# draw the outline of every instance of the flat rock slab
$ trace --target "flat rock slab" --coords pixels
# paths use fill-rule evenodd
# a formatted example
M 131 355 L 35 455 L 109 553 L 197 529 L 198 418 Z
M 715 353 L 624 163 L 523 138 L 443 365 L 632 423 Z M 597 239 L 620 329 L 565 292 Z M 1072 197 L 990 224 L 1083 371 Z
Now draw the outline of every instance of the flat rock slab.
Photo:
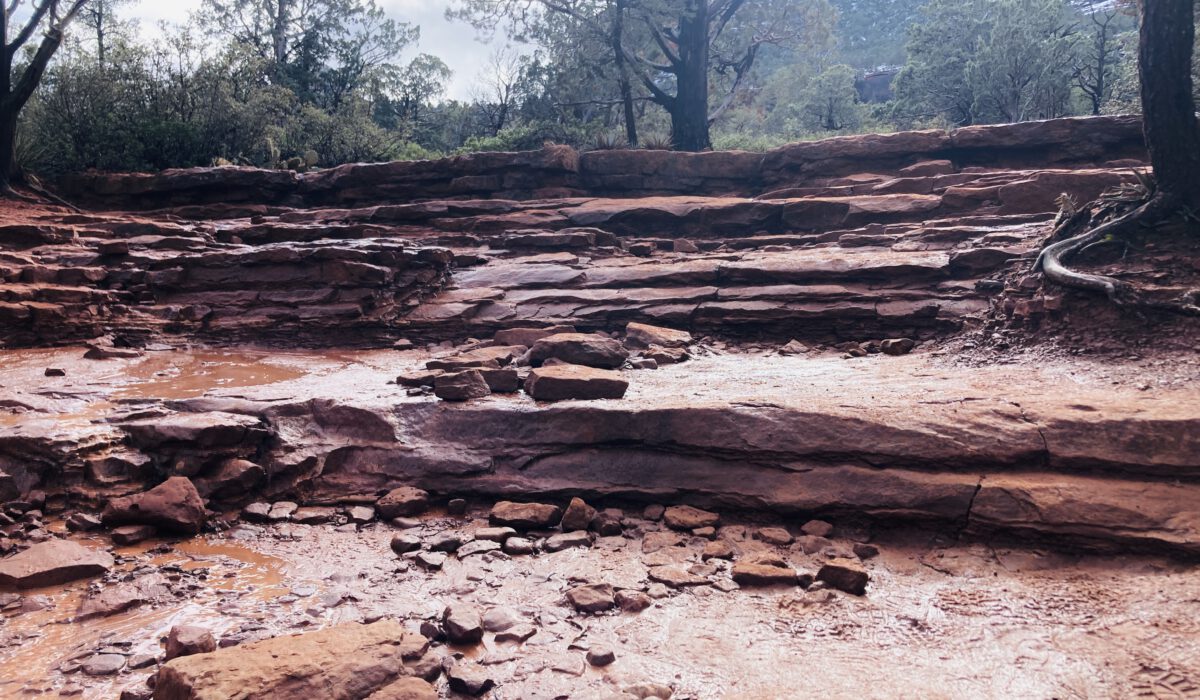
M 533 370 L 525 384 L 525 390 L 530 396 L 539 401 L 590 400 L 617 399 L 623 398 L 630 384 L 619 373 L 574 365 L 557 365 Z
M 33 546 L 21 553 L 0 561 L 0 585 L 22 588 L 32 588 L 61 584 L 80 579 L 100 576 L 108 572 L 114 564 L 113 557 L 105 552 L 89 548 L 69 540 L 51 540 Z
M 428 643 L 424 638 L 407 632 L 395 620 L 385 620 L 370 625 L 346 624 L 307 634 L 274 638 L 208 653 L 174 659 L 163 666 L 157 676 L 154 700 L 213 700 L 236 697 L 245 700 L 274 700 L 280 698 L 319 698 L 331 700 L 358 700 L 392 684 L 403 674 L 405 661 L 415 661 L 423 655 Z

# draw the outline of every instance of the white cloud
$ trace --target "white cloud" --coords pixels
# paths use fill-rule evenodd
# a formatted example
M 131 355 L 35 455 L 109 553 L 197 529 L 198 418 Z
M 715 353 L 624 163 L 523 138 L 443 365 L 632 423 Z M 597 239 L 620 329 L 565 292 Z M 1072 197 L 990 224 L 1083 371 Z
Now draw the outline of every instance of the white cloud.
M 409 57 L 418 53 L 428 53 L 439 56 L 454 72 L 447 94 L 451 99 L 469 99 L 471 86 L 477 82 L 477 76 L 499 44 L 499 39 L 488 45 L 477 41 L 475 29 L 464 23 L 446 21 L 444 14 L 448 0 L 380 0 L 380 4 L 392 18 L 421 26 L 421 40 L 419 46 L 408 51 Z M 156 26 L 161 21 L 172 23 L 184 21 L 190 13 L 200 9 L 201 0 L 140 0 L 125 11 L 126 16 L 138 19 L 144 36 L 151 37 L 156 33 Z

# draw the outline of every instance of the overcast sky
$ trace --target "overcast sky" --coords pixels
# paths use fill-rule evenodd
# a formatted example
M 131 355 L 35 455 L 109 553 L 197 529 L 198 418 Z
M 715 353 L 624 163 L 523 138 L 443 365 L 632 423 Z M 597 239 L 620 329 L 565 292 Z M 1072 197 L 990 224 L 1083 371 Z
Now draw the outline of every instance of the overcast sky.
M 454 72 L 446 97 L 458 99 L 469 99 L 470 88 L 489 55 L 499 47 L 499 43 L 483 44 L 476 40 L 476 31 L 464 22 L 446 22 L 443 14 L 448 0 L 379 0 L 379 4 L 395 19 L 419 25 L 421 29 L 421 40 L 418 48 L 409 50 L 406 59 L 420 52 L 438 55 Z M 124 12 L 128 15 L 140 19 L 142 32 L 151 36 L 159 20 L 171 22 L 181 21 L 191 12 L 201 7 L 201 0 L 140 0 Z

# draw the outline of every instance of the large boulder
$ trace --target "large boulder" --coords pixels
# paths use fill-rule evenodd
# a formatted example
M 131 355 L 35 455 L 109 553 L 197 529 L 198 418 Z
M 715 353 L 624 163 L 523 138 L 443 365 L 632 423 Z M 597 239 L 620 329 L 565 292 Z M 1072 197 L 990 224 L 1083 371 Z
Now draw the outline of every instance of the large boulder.
M 361 700 L 413 673 L 406 665 L 423 657 L 428 643 L 423 637 L 407 632 L 395 620 L 384 620 L 370 625 L 346 624 L 311 633 L 269 639 L 207 653 L 173 659 L 161 667 L 156 678 L 154 700 L 215 700 L 219 698 L 238 698 L 242 700 L 276 700 L 280 698 L 320 698 L 324 700 Z
M 629 356 L 627 349 L 619 342 L 613 339 L 597 335 L 577 333 L 564 333 L 546 337 L 536 341 L 530 350 L 530 362 L 536 367 L 551 359 L 556 359 L 570 364 L 609 369 L 621 367 Z
M 540 401 L 623 399 L 630 383 L 616 372 L 575 365 L 557 365 L 537 369 L 532 371 L 525 383 L 525 391 L 534 399 Z
M 111 500 L 101 516 L 107 525 L 143 524 L 151 525 L 164 530 L 184 534 L 199 534 L 206 520 L 205 505 L 198 491 L 187 477 L 173 477 L 148 491 L 135 495 Z
M 114 565 L 113 557 L 106 552 L 86 547 L 70 540 L 50 540 L 35 545 L 16 555 L 0 561 L 0 586 L 14 586 L 20 588 L 32 588 L 61 584 L 80 579 L 100 576 L 108 572 Z

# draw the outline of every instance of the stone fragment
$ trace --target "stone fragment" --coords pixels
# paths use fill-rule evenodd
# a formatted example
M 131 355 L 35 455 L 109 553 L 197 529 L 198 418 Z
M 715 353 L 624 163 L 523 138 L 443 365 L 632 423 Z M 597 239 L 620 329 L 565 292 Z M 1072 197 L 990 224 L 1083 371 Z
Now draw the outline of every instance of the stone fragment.
M 120 672 L 126 666 L 126 657 L 120 654 L 104 653 L 94 655 L 85 660 L 80 667 L 83 673 L 89 676 L 103 676 L 114 675 Z
M 182 534 L 198 534 L 206 521 L 207 515 L 204 502 L 191 480 L 185 477 L 172 477 L 150 490 L 137 495 L 110 500 L 102 515 L 103 522 L 110 525 L 143 524 Z
M 629 356 L 628 350 L 618 341 L 599 335 L 572 333 L 564 333 L 540 339 L 531 347 L 529 355 L 531 363 L 536 367 L 551 359 L 556 359 L 570 364 L 596 368 L 613 369 L 621 367 Z
M 609 647 L 603 646 L 594 646 L 586 653 L 586 658 L 589 664 L 596 667 L 604 667 L 610 665 L 615 662 L 616 658 L 615 651 Z
M 29 588 L 64 584 L 78 579 L 98 577 L 108 572 L 114 565 L 113 557 L 106 552 L 90 548 L 69 540 L 50 540 L 33 545 L 24 551 L 0 561 L 0 585 Z
M 519 613 L 511 609 L 502 607 L 489 608 L 482 617 L 482 626 L 485 631 L 495 633 L 506 631 L 518 625 L 526 622 L 525 617 Z
M 392 683 L 406 673 L 406 668 L 422 656 L 429 644 L 426 639 L 405 631 L 397 620 L 385 620 L 367 625 L 351 623 L 299 635 L 278 637 L 169 661 L 160 668 L 155 680 L 155 696 L 161 700 L 236 698 L 254 699 L 295 698 L 330 700 L 359 700 Z
M 793 536 L 786 529 L 777 527 L 759 528 L 755 533 L 756 538 L 766 543 L 778 546 L 786 546 L 791 544 L 794 540 Z
M 645 593 L 640 591 L 626 590 L 616 591 L 615 598 L 616 605 L 623 611 L 633 613 L 640 612 L 650 607 L 653 603 L 651 598 Z
M 810 348 L 805 344 L 797 340 L 792 340 L 779 349 L 779 354 L 786 356 L 789 356 L 803 354 L 810 352 Z
M 491 395 L 492 391 L 481 373 L 477 370 L 467 370 L 463 371 L 443 374 L 435 380 L 434 392 L 437 397 L 447 401 L 460 402 L 483 398 Z
M 620 399 L 624 397 L 630 384 L 620 373 L 576 365 L 564 364 L 565 365 L 546 366 L 533 370 L 525 383 L 525 392 L 537 401 L 591 400 Z
M 473 606 L 457 603 L 447 607 L 444 611 L 442 617 L 442 625 L 448 639 L 451 643 L 469 645 L 477 644 L 482 640 L 484 631 L 479 610 Z
M 835 559 L 822 566 L 815 579 L 844 592 L 860 596 L 865 595 L 867 585 L 869 581 L 869 574 L 858 562 L 848 559 Z
M 509 539 L 517 535 L 517 531 L 509 527 L 488 527 L 486 528 L 480 528 L 474 531 L 473 535 L 476 540 L 483 540 L 502 543 Z
M 506 540 L 503 545 L 503 551 L 508 554 L 513 556 L 530 555 L 535 552 L 535 546 L 534 542 L 528 539 L 519 537 L 513 537 Z
M 293 514 L 298 511 L 299 507 L 297 503 L 285 501 L 273 503 L 267 516 L 267 520 L 271 522 L 280 522 L 290 520 Z
M 804 535 L 797 538 L 793 548 L 799 548 L 804 554 L 816 554 L 823 551 L 832 545 L 832 541 L 824 537 L 809 535 Z
M 44 372 L 44 376 L 49 377 L 66 377 L 66 371 L 60 368 L 46 368 Z
M 376 503 L 376 509 L 380 517 L 385 520 L 389 520 L 399 517 L 410 517 L 420 515 L 429 508 L 429 494 L 425 491 L 418 488 L 405 486 L 391 490 Z
M 649 567 L 648 575 L 651 580 L 661 583 L 676 589 L 690 587 L 707 585 L 711 583 L 706 577 L 693 574 L 681 566 L 669 565 Z
M 444 554 L 436 552 L 421 552 L 416 555 L 414 560 L 419 566 L 427 570 L 436 571 L 442 568 L 446 560 L 447 556 Z
M 726 540 L 718 539 L 707 543 L 702 553 L 702 559 L 706 561 L 710 559 L 721 559 L 730 560 L 734 558 L 735 554 L 735 550 L 732 544 Z
M 149 525 L 127 525 L 114 528 L 111 530 L 110 535 L 113 543 L 118 546 L 132 546 L 157 536 L 157 529 Z
M 415 551 L 419 551 L 423 545 L 421 539 L 413 535 L 398 534 L 393 536 L 390 545 L 391 549 L 395 554 L 400 555 Z
M 692 344 L 693 340 L 691 334 L 687 332 L 654 326 L 641 323 L 632 322 L 626 325 L 626 342 L 636 347 L 647 348 L 653 346 L 659 346 L 663 348 L 682 348 Z
M 338 517 L 338 513 L 337 509 L 331 507 L 310 506 L 298 508 L 291 516 L 291 521 L 296 523 L 308 525 L 315 525 L 327 523 L 334 521 Z
M 429 545 L 430 550 L 436 552 L 455 552 L 463 545 L 471 540 L 471 538 L 459 532 L 448 531 L 438 534 L 431 539 Z
M 689 506 L 673 506 L 666 509 L 663 516 L 663 520 L 668 527 L 677 530 L 689 531 L 703 527 L 714 527 L 719 524 L 720 518 L 718 514 L 706 511 Z
M 882 341 L 880 345 L 880 350 L 885 354 L 892 356 L 899 356 L 909 354 L 915 347 L 915 341 L 906 337 L 901 339 L 890 339 Z
M 876 557 L 880 554 L 880 550 L 876 545 L 865 543 L 857 543 L 853 545 L 853 553 L 861 560 L 867 560 Z
M 546 504 L 530 503 L 519 503 L 503 501 L 495 504 L 491 512 L 489 520 L 493 526 L 507 526 L 522 531 L 538 529 L 547 529 L 555 526 L 561 521 L 562 511 L 556 506 Z
M 673 689 L 665 685 L 653 683 L 642 683 L 633 686 L 629 686 L 623 689 L 625 693 L 633 696 L 642 700 L 653 698 L 660 700 L 670 700 L 673 694 Z
M 459 558 L 463 559 L 470 556 L 501 550 L 501 544 L 495 541 L 479 540 L 475 540 L 461 546 L 456 553 Z
M 522 623 L 506 630 L 496 633 L 495 640 L 500 643 L 513 642 L 523 643 L 532 637 L 537 633 L 537 630 L 532 624 Z
M 590 506 L 580 498 L 573 498 L 568 506 L 564 511 L 561 522 L 561 526 L 564 532 L 582 530 L 587 530 L 597 514 L 596 509 Z
M 545 551 L 553 553 L 576 547 L 586 548 L 592 545 L 591 537 L 587 531 L 574 531 L 565 533 L 557 534 L 547 538 L 543 546 Z
M 346 510 L 348 519 L 352 523 L 360 525 L 368 524 L 374 520 L 376 515 L 375 509 L 365 506 L 352 506 Z
M 507 368 L 495 369 L 485 369 L 479 370 L 488 386 L 493 393 L 510 394 L 518 392 L 523 386 L 521 375 L 516 369 Z
M 653 521 L 658 521 L 662 519 L 665 513 L 665 506 L 657 504 L 653 504 L 645 507 L 643 511 L 643 517 L 648 520 Z
M 789 567 L 767 564 L 746 563 L 740 562 L 733 567 L 732 577 L 735 582 L 743 586 L 753 587 L 779 585 L 796 585 L 798 580 L 796 571 Z
M 494 341 L 497 345 L 508 346 L 521 346 L 532 347 L 537 341 L 550 336 L 566 333 L 575 333 L 575 328 L 571 326 L 555 326 L 548 328 L 515 328 L 498 331 L 494 337 Z
M 75 616 L 75 621 L 81 621 L 89 619 L 114 615 L 131 609 L 145 602 L 147 597 L 136 584 L 128 583 L 123 583 L 109 586 L 98 592 L 90 593 L 82 600 Z
M 85 532 L 97 529 L 101 526 L 101 520 L 97 517 L 93 515 L 78 512 L 72 514 L 67 518 L 66 523 L 68 530 L 75 532 Z
M 806 535 L 827 538 L 833 533 L 834 526 L 826 521 L 818 520 L 812 520 L 801 526 L 801 531 Z
M 254 491 L 266 478 L 266 472 L 259 464 L 242 459 L 227 459 L 220 464 L 211 473 L 195 481 L 196 488 L 204 497 L 237 500 Z
M 456 693 L 460 693 L 471 696 L 480 696 L 491 690 L 496 684 L 483 667 L 476 663 L 460 662 L 453 665 L 447 672 L 447 678 L 450 689 Z
M 397 385 L 404 387 L 415 388 L 423 387 L 434 388 L 437 379 L 445 372 L 438 370 L 418 370 L 405 374 L 399 375 L 396 380 Z
M 178 625 L 171 628 L 167 638 L 165 658 L 166 661 L 181 657 L 207 653 L 215 651 L 217 647 L 215 639 L 211 631 L 204 627 L 185 625 Z
M 566 595 L 568 600 L 575 609 L 581 612 L 594 613 L 602 612 L 613 608 L 616 604 L 613 587 L 608 584 L 588 584 L 569 589 Z
M 257 523 L 267 522 L 271 509 L 271 505 L 264 502 L 255 502 L 246 506 L 241 513 L 241 518 L 249 522 L 259 522 Z

